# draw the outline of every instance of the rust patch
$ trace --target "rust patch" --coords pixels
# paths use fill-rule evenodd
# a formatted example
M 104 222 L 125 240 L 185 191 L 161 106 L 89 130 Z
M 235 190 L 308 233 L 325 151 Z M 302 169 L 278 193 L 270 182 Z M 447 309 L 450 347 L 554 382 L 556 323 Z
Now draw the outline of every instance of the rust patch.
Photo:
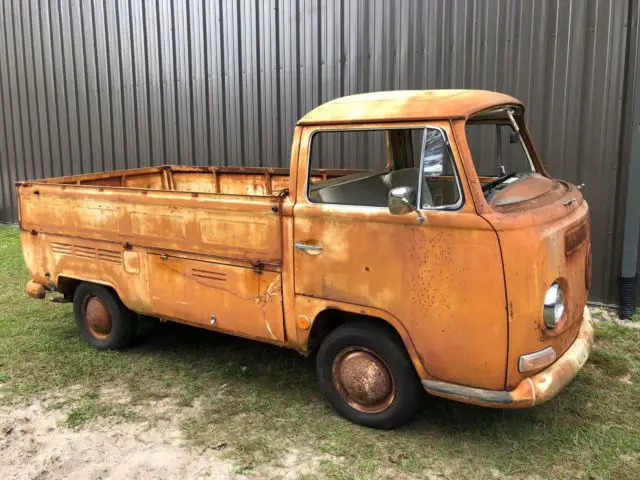
M 40 284 L 33 281 L 29 281 L 26 286 L 26 292 L 30 297 L 38 299 L 44 299 L 46 295 L 46 291 L 43 285 Z
M 502 213 L 518 212 L 523 209 L 523 204 L 526 204 L 527 211 L 537 208 L 543 207 L 564 197 L 568 190 L 566 184 L 557 180 L 545 177 L 537 173 L 533 173 L 523 178 L 512 184 L 506 185 L 508 187 L 492 196 L 489 203 L 492 208 Z
M 432 380 L 423 380 L 422 384 L 428 392 L 435 395 L 479 405 L 498 408 L 527 408 L 547 401 L 554 397 L 565 386 L 570 382 L 585 364 L 592 348 L 594 332 L 590 314 L 585 306 L 579 334 L 571 346 L 558 360 L 545 370 L 533 376 L 524 378 L 513 391 L 496 391 L 479 389 Z
M 565 234 L 565 253 L 568 257 L 576 250 L 586 241 L 587 237 L 587 222 L 584 218 L 580 223 L 580 224 L 568 230 Z
M 475 90 L 437 90 L 409 91 L 374 92 L 343 97 L 326 103 L 309 112 L 299 120 L 298 125 L 328 125 L 373 122 L 382 122 L 460 118 L 465 118 L 495 105 L 523 105 L 517 99 L 501 93 Z
M 396 386 L 394 378 L 386 365 L 379 357 L 369 350 L 362 347 L 349 347 L 338 353 L 335 358 L 332 367 L 332 376 L 337 390 L 348 404 L 359 411 L 367 413 L 377 413 L 385 410 L 393 402 L 396 392 Z
M 83 321 L 85 326 L 92 336 L 100 340 L 105 340 L 111 332 L 112 326 L 111 316 L 107 307 L 103 301 L 98 296 L 89 296 L 85 301 L 83 311 Z
M 132 274 L 140 274 L 140 259 L 139 255 L 137 251 L 125 250 L 123 253 L 124 267 L 126 272 Z

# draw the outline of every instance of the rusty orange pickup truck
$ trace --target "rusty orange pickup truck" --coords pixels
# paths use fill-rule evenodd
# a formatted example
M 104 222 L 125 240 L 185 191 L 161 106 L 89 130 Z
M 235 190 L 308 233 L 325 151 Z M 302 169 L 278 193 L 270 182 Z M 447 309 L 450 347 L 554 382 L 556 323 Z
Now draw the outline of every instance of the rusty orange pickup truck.
M 97 349 L 122 349 L 135 337 L 137 313 L 279 345 L 316 356 L 319 383 L 334 409 L 353 422 L 376 428 L 391 428 L 408 420 L 418 408 L 425 390 L 430 394 L 489 407 L 528 408 L 551 399 L 577 374 L 589 355 L 594 334 L 586 304 L 591 280 L 591 248 L 588 209 L 579 187 L 548 175 L 524 123 L 524 104 L 512 97 L 496 92 L 463 90 L 381 92 L 349 96 L 323 104 L 300 119 L 293 134 L 290 170 L 272 168 L 158 166 L 17 183 L 22 247 L 31 278 L 26 292 L 37 299 L 54 290 L 73 303 L 76 321 L 83 338 Z

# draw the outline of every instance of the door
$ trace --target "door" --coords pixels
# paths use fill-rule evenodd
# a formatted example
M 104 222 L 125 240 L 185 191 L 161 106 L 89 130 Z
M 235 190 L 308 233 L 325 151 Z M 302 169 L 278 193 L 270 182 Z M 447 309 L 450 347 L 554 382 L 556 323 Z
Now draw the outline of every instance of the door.
M 436 123 L 426 128 L 422 125 L 406 125 L 404 134 L 377 128 L 331 132 L 325 129 L 303 132 L 301 147 L 298 200 L 294 210 L 295 294 L 378 308 L 390 313 L 406 328 L 429 374 L 441 380 L 484 388 L 504 388 L 507 333 L 502 267 L 496 235 L 487 222 L 477 215 L 464 180 L 454 162 L 455 145 L 449 145 L 448 123 Z M 308 182 L 307 156 L 312 169 L 329 161 L 344 167 L 370 166 L 363 171 L 327 181 Z M 397 187 L 409 187 L 414 194 L 413 205 L 421 214 L 392 215 L 387 206 L 388 191 Z M 398 158 L 399 152 L 412 158 Z

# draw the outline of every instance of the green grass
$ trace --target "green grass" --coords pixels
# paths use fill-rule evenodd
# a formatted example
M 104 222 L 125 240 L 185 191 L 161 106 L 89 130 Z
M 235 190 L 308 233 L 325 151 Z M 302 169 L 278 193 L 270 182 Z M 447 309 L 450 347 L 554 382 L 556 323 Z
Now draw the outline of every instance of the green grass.
M 88 392 L 83 394 L 78 401 L 74 402 L 72 407 L 63 423 L 68 427 L 73 428 L 79 427 L 91 420 L 98 418 L 113 418 L 126 421 L 134 421 L 140 418 L 137 414 L 131 411 L 124 406 L 115 403 L 102 401 L 98 392 Z M 50 407 L 55 408 L 59 404 L 55 404 Z
M 70 306 L 29 299 L 23 292 L 27 279 L 16 230 L 0 226 L 0 366 L 0 402 L 12 406 L 46 392 L 74 392 L 48 406 L 68 411 L 64 425 L 73 428 L 91 428 L 91 420 L 101 417 L 131 422 L 154 418 L 153 400 L 165 398 L 190 412 L 183 421 L 183 434 L 196 448 L 210 448 L 235 461 L 238 471 L 248 474 L 264 464 L 276 462 L 291 448 L 323 455 L 319 473 L 345 479 L 400 476 L 423 477 L 433 473 L 455 478 L 520 477 L 538 475 L 543 478 L 640 478 L 640 330 L 599 323 L 595 351 L 583 371 L 556 399 L 533 409 L 518 411 L 491 410 L 425 396 L 424 406 L 417 418 L 405 427 L 391 432 L 376 431 L 353 425 L 334 414 L 317 388 L 313 362 L 287 350 L 174 324 L 149 322 L 141 340 L 132 348 L 119 352 L 97 352 L 81 341 L 76 329 Z M 103 392 L 123 387 L 129 396 L 116 402 Z

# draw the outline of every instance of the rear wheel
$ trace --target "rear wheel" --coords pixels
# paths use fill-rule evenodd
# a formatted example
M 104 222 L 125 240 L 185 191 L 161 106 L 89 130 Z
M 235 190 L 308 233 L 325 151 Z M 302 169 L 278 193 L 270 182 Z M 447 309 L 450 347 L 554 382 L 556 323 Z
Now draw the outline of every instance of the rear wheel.
M 89 283 L 81 283 L 76 289 L 74 296 L 74 311 L 76 322 L 84 340 L 98 350 L 125 348 L 134 339 L 137 326 L 137 315 L 126 307 L 112 290 L 100 285 Z
M 374 428 L 386 429 L 393 428 L 409 420 L 418 408 L 422 392 L 416 373 L 403 345 L 388 329 L 383 326 L 368 322 L 351 322 L 337 328 L 329 334 L 320 347 L 317 358 L 317 370 L 320 383 L 329 401 L 337 412 L 355 423 Z

